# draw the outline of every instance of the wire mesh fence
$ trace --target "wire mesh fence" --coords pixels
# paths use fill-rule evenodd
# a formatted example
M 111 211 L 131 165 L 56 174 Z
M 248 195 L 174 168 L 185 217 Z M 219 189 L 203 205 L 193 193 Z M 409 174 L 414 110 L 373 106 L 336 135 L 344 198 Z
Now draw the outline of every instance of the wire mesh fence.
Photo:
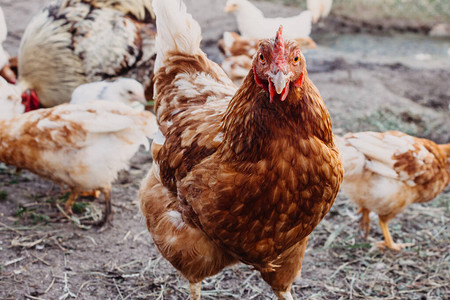
M 437 22 L 443 22 L 450 21 L 450 0 L 338 0 L 333 2 L 334 6 L 333 9 L 336 14 L 339 14 L 351 16 L 353 15 L 358 18 L 379 19 L 379 20 L 396 18 L 410 20 L 414 20 L 420 23 Z
M 450 22 L 450 0 L 334 0 L 332 11 L 334 15 L 347 17 L 352 19 L 363 20 L 369 22 L 375 21 L 380 22 L 384 20 L 391 20 L 395 19 L 400 22 L 415 23 L 422 25 L 430 25 L 442 22 Z M 306 0 L 280 0 L 286 4 L 294 4 L 306 9 Z

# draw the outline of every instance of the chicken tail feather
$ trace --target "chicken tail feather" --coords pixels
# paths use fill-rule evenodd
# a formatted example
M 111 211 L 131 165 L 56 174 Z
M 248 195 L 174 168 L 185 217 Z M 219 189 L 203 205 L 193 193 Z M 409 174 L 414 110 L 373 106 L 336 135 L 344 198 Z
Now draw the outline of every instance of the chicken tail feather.
M 155 64 L 155 73 L 163 64 L 163 63 L 170 52 L 178 52 L 190 55 L 198 54 L 200 52 L 201 30 L 199 24 L 187 12 L 185 4 L 180 0 L 154 0 L 153 3 L 154 12 L 157 17 L 156 20 L 158 31 L 156 39 L 156 46 L 157 56 Z

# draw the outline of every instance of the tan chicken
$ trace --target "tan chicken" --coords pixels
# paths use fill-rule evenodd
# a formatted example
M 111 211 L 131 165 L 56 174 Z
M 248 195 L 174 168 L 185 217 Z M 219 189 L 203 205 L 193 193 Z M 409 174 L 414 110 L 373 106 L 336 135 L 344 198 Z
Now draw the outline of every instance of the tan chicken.
M 201 280 L 215 274 L 230 264 L 241 262 L 248 264 L 260 271 L 262 277 L 271 287 L 279 299 L 292 299 L 291 284 L 299 274 L 309 235 L 331 208 L 343 178 L 343 169 L 333 137 L 330 116 L 316 88 L 308 77 L 305 60 L 298 45 L 293 41 L 284 41 L 280 27 L 274 39 L 262 40 L 245 81 L 238 91 L 219 66 L 208 59 L 200 48 L 201 33 L 199 24 L 193 20 L 180 0 L 153 0 L 158 30 L 156 41 L 157 56 L 155 64 L 155 107 L 160 131 L 153 140 L 152 149 L 154 164 L 141 185 L 139 194 L 141 209 L 155 244 L 163 256 L 190 281 L 190 299 L 200 299 Z
M 384 133 L 374 132 L 368 132 L 350 133 L 341 138 L 337 138 L 345 169 L 343 191 L 352 201 L 358 205 L 362 213 L 361 226 L 367 238 L 370 227 L 369 212 L 373 211 L 378 214 L 380 226 L 385 240 L 377 244 L 381 247 L 399 251 L 410 244 L 398 244 L 393 241 L 388 228 L 388 223 L 398 214 L 411 204 L 430 201 L 438 195 L 448 184 L 450 180 L 450 144 L 438 145 L 429 140 L 415 137 L 396 131 L 389 131 Z
M 151 78 L 154 61 L 154 39 L 156 32 L 151 7 L 151 0 L 61 0 L 52 2 L 36 15 L 28 25 L 22 38 L 19 51 L 19 78 L 18 83 L 23 93 L 23 100 L 27 111 L 41 107 L 50 107 L 70 101 L 73 90 L 80 85 L 89 82 L 126 77 L 134 78 L 143 84 L 146 89 L 148 100 L 151 100 Z
M 222 69 L 224 70 L 227 75 L 237 86 L 241 85 L 244 79 L 247 75 L 252 66 L 252 62 L 253 62 L 252 58 L 251 58 L 246 55 L 239 55 L 237 56 L 233 56 L 225 58 L 221 64 Z
M 234 32 L 223 32 L 223 38 L 218 41 L 218 47 L 226 57 L 245 55 L 251 58 L 255 54 L 259 47 L 259 40 L 254 38 L 245 38 L 241 37 L 238 33 Z
M 87 191 L 100 190 L 104 193 L 106 210 L 101 224 L 106 221 L 111 211 L 111 204 L 110 199 L 112 182 L 116 179 L 118 172 L 128 166 L 129 160 L 137 151 L 141 144 L 148 146 L 148 137 L 153 135 L 157 129 L 156 120 L 153 114 L 147 111 L 139 112 L 124 104 L 104 101 L 97 101 L 85 104 L 65 104 L 47 109 L 40 109 L 0 121 L 0 162 L 28 170 L 62 185 L 66 185 L 70 188 L 71 193 L 65 207 L 67 213 L 71 214 L 72 206 L 80 193 Z

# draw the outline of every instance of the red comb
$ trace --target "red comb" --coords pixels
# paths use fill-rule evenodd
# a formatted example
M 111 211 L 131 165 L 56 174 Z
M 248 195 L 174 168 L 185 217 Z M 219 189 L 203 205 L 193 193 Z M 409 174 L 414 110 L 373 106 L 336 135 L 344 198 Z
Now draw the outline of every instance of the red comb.
M 282 35 L 283 27 L 281 24 L 276 34 L 275 41 L 275 48 L 282 49 L 284 49 L 284 43 Z
M 275 62 L 278 67 L 280 70 L 284 70 L 286 66 L 287 62 L 285 56 L 285 46 L 284 41 L 282 35 L 283 27 L 281 24 L 276 34 L 274 42 L 274 48 L 273 50 Z
M 35 91 L 33 90 L 31 91 L 27 90 L 29 91 L 25 91 L 22 95 L 22 103 L 25 107 L 25 112 L 31 111 L 34 110 L 39 109 L 41 106 L 39 102 L 39 99 Z

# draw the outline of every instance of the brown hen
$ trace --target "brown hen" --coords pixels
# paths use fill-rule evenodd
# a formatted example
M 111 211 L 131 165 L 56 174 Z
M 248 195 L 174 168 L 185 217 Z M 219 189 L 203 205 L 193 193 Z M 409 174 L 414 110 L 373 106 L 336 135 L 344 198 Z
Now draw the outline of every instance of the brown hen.
M 255 267 L 280 299 L 293 299 L 290 291 L 292 282 L 299 273 L 309 235 L 331 208 L 342 181 L 343 171 L 337 148 L 334 142 L 329 114 L 317 90 L 308 77 L 303 56 L 297 44 L 292 41 L 283 42 L 281 27 L 275 39 L 263 40 L 243 85 L 237 90 L 218 65 L 208 60 L 199 47 L 201 36 L 200 27 L 186 11 L 186 7 L 177 0 L 154 0 L 154 9 L 157 19 L 158 34 L 156 39 L 155 104 L 160 130 L 152 145 L 154 165 L 142 183 L 139 195 L 147 226 L 156 245 L 164 257 L 188 279 L 191 285 L 191 299 L 200 299 L 200 280 L 217 273 L 226 266 L 240 261 Z

